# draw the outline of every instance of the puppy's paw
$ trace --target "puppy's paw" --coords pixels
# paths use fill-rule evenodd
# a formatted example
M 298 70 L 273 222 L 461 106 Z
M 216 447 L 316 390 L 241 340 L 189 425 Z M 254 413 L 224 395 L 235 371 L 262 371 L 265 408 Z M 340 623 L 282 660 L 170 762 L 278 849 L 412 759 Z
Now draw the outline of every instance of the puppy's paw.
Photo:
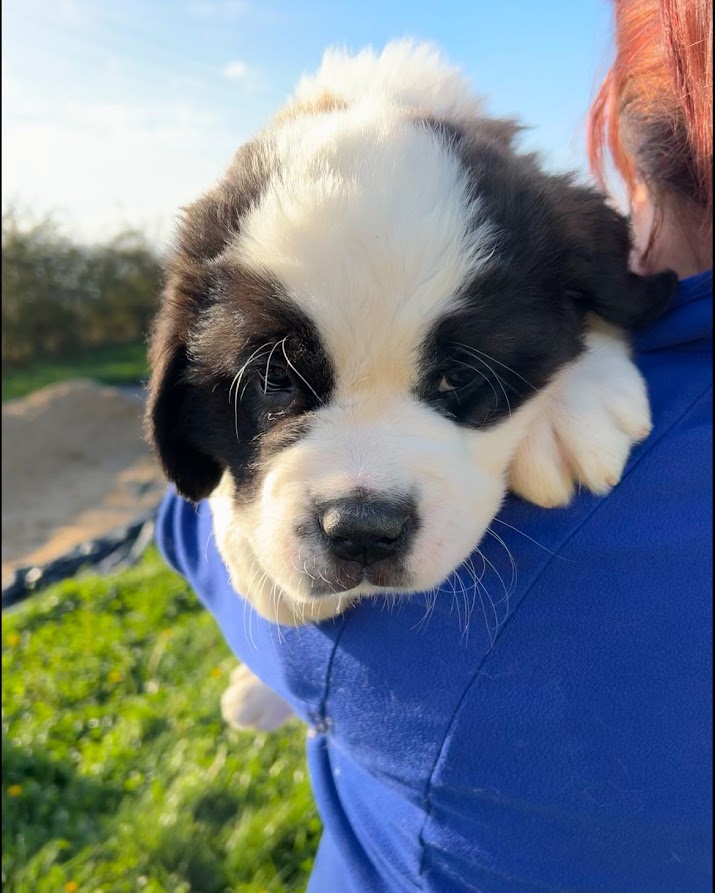
M 271 731 L 283 725 L 292 717 L 293 712 L 288 704 L 253 674 L 244 665 L 239 665 L 231 674 L 229 687 L 225 690 L 221 698 L 221 707 L 222 715 L 227 724 L 238 729 L 253 729 L 261 731 Z
M 509 471 L 509 488 L 529 501 L 545 507 L 563 506 L 569 503 L 577 486 L 581 485 L 596 494 L 606 494 L 619 482 L 632 447 L 647 437 L 652 426 L 645 382 L 631 359 L 627 343 L 619 331 L 600 323 L 595 323 L 586 337 L 587 348 L 582 356 L 559 374 L 549 387 L 541 410 L 518 448 Z

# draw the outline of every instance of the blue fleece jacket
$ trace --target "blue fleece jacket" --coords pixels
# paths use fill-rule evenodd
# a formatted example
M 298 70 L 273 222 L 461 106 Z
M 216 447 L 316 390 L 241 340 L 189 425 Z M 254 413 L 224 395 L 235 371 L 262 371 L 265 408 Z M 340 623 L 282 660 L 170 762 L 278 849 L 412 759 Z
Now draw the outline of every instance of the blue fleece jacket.
M 309 893 L 342 893 L 582 891 L 697 893 L 712 890 L 712 682 L 712 465 L 712 273 L 683 281 L 675 307 L 637 340 L 637 361 L 649 384 L 655 427 L 651 437 L 634 451 L 621 484 L 605 499 L 582 493 L 568 509 L 546 511 L 510 497 L 481 546 L 488 563 L 475 555 L 472 567 L 485 576 L 477 589 L 466 565 L 445 583 L 433 606 L 420 594 L 394 608 L 374 600 L 333 621 L 300 629 L 278 628 L 254 615 L 249 625 L 210 535 L 209 506 L 194 508 L 169 491 L 159 515 L 158 543 L 169 564 L 188 579 L 242 661 L 293 705 L 315 732 L 308 740 L 308 764 L 324 829 Z

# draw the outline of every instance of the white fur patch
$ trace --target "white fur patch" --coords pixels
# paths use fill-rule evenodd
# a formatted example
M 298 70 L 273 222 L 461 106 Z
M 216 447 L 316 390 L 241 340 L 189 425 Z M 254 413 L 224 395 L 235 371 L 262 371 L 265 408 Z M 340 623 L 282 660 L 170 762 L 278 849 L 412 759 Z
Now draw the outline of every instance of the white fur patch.
M 438 134 L 410 119 L 389 103 L 374 106 L 371 100 L 330 114 L 288 120 L 273 135 L 272 149 L 278 170 L 258 203 L 247 216 L 228 255 L 256 272 L 269 271 L 315 324 L 338 373 L 340 388 L 350 394 L 358 387 L 386 384 L 391 391 L 407 391 L 414 380 L 416 352 L 436 318 L 447 310 L 466 281 L 486 265 L 494 255 L 497 237 L 493 227 L 470 192 L 466 172 Z

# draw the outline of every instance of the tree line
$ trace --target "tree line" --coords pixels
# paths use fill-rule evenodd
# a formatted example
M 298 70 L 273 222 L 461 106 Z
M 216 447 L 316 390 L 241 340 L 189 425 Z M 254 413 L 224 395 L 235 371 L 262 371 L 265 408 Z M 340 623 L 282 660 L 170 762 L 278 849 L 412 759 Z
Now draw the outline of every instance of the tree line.
M 52 219 L 28 220 L 12 208 L 2 213 L 2 368 L 17 368 L 39 359 L 70 357 L 91 348 L 134 342 L 145 336 L 157 303 L 161 280 L 159 258 L 140 231 L 128 230 L 101 244 L 85 245 L 72 240 Z

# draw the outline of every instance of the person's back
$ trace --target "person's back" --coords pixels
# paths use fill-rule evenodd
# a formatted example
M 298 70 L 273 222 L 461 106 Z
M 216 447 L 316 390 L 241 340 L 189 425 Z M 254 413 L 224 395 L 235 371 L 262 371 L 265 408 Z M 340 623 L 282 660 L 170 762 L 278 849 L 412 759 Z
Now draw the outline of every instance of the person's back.
M 158 521 L 158 542 L 171 564 L 187 577 L 218 620 L 234 651 L 312 726 L 308 752 L 314 791 L 325 829 L 310 887 L 315 892 L 518 890 L 703 891 L 711 888 L 711 626 L 712 274 L 688 275 L 713 263 L 709 230 L 692 225 L 679 243 L 677 221 L 706 219 L 712 209 L 712 180 L 702 181 L 707 143 L 689 136 L 692 158 L 682 164 L 697 189 L 674 215 L 664 173 L 646 165 L 655 158 L 651 131 L 639 127 L 638 84 L 611 76 L 595 108 L 594 157 L 605 139 L 609 109 L 624 115 L 611 118 L 611 148 L 621 145 L 612 125 L 628 112 L 629 139 L 634 170 L 640 171 L 660 227 L 644 233 L 641 266 L 675 265 L 684 279 L 675 306 L 636 342 L 637 360 L 650 388 L 654 432 L 633 454 L 622 481 L 606 499 L 581 494 L 567 510 L 547 511 L 510 499 L 472 560 L 444 584 L 437 598 L 416 596 L 393 606 L 370 600 L 336 621 L 300 629 L 280 629 L 252 615 L 232 590 L 211 538 L 209 506 L 196 510 L 170 493 Z M 632 26 L 654 3 L 619 4 L 619 58 L 633 58 Z M 663 3 L 670 53 L 678 50 L 677 27 L 711 28 L 711 20 L 681 22 L 676 13 L 696 6 Z M 703 103 L 682 124 L 702 137 Z M 634 202 L 643 190 L 635 179 L 629 185 Z M 688 97 L 705 95 L 683 85 Z

